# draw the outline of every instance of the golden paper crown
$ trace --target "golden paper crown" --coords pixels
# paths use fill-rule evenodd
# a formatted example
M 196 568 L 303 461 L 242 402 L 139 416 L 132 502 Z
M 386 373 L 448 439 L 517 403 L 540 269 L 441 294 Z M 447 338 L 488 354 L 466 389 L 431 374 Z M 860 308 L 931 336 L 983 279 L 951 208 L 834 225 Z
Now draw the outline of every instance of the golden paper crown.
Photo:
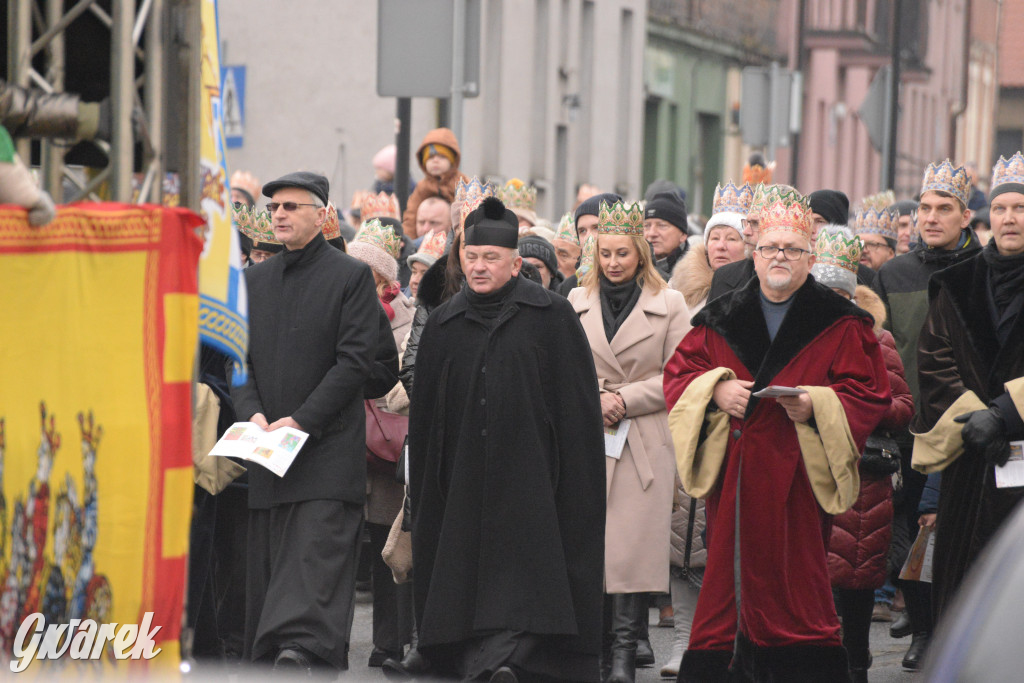
M 383 192 L 376 195 L 370 194 L 364 196 L 360 205 L 360 220 L 364 222 L 374 218 L 392 218 L 397 220 L 401 220 L 399 203 L 396 195 Z
M 250 209 L 247 205 L 241 205 L 232 209 L 232 219 L 237 229 L 255 242 L 280 245 L 274 234 L 271 217 L 268 212 L 254 207 Z
M 816 259 L 815 267 L 824 266 L 835 266 L 856 274 L 858 270 L 862 249 L 862 243 L 859 237 L 846 235 L 844 230 L 830 230 L 824 229 L 819 232 L 814 248 Z
M 580 264 L 576 271 L 577 281 L 581 281 L 584 275 L 594 267 L 596 251 L 596 236 L 592 231 L 586 238 L 582 246 L 582 254 Z
M 898 240 L 898 215 L 884 207 L 880 209 L 871 208 L 864 206 L 857 212 L 855 220 L 855 233 L 860 234 L 876 234 L 890 240 Z
M 484 182 L 479 178 L 474 176 L 468 180 L 459 179 L 457 183 L 454 202 L 482 201 L 483 198 L 496 195 L 494 184 Z
M 929 164 L 924 175 L 921 194 L 930 191 L 938 191 L 948 193 L 960 201 L 965 208 L 968 204 L 970 191 L 970 180 L 965 167 L 954 167 L 948 158 L 939 164 Z
M 864 198 L 861 203 L 862 207 L 867 209 L 884 210 L 896 202 L 895 195 L 892 190 L 887 190 Z
M 466 200 L 460 205 L 459 213 L 460 213 L 459 226 L 459 230 L 463 231 L 465 221 L 468 215 L 482 204 L 483 200 L 488 196 L 494 196 L 492 195 L 479 195 Z
M 712 215 L 724 212 L 733 212 L 745 215 L 748 213 L 753 200 L 754 190 L 748 183 L 738 187 L 733 182 L 729 182 L 724 185 L 716 185 L 713 202 Z
M 231 176 L 229 183 L 231 187 L 240 189 L 245 191 L 252 197 L 254 201 L 260 196 L 262 186 L 257 178 L 252 174 L 246 171 L 240 170 L 236 170 Z
M 326 208 L 327 211 L 325 220 L 321 227 L 321 231 L 326 239 L 330 240 L 341 236 L 340 222 L 337 210 L 333 203 L 329 201 Z
M 531 211 L 535 210 L 537 191 L 535 187 L 527 185 L 521 180 L 517 178 L 513 178 L 506 183 L 497 193 L 498 198 L 502 201 L 509 210 L 524 209 Z
M 761 235 L 774 231 L 794 232 L 810 239 L 811 233 L 811 210 L 809 200 L 798 193 L 793 191 L 770 191 L 765 198 L 765 203 L 761 212 L 759 229 Z
M 994 189 L 1000 185 L 1011 183 L 1024 184 L 1024 156 L 1018 151 L 1008 159 L 1001 156 L 994 166 L 990 189 Z
M 363 242 L 379 248 L 396 260 L 399 256 L 401 249 L 401 238 L 397 236 L 394 229 L 389 225 L 383 225 L 379 219 L 375 218 L 364 222 L 362 228 L 355 238 L 354 242 Z
M 573 215 L 570 211 L 562 216 L 556 231 L 555 239 L 560 239 L 574 244 L 580 246 L 578 234 L 576 229 Z
M 430 232 L 422 241 L 420 247 L 416 253 L 426 255 L 437 259 L 444 255 L 447 244 L 447 233 L 444 231 Z
M 602 200 L 599 209 L 597 228 L 599 234 L 630 235 L 643 236 L 643 227 L 644 211 L 638 202 L 627 206 L 624 202 L 618 201 L 610 206 Z
M 771 161 L 765 167 L 758 163 L 752 164 L 748 161 L 744 166 L 743 171 L 743 178 L 745 183 L 753 185 L 756 184 L 770 184 L 772 181 L 773 171 L 777 162 Z

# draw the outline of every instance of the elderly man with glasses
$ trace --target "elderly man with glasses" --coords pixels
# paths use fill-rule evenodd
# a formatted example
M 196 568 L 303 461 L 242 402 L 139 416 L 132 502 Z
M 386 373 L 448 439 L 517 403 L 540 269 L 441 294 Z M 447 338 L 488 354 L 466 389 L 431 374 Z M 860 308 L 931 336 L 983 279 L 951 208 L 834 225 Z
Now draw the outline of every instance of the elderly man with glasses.
M 888 379 L 870 316 L 808 275 L 815 258 L 811 252 L 811 206 L 796 192 L 781 192 L 761 209 L 758 240 L 752 257 L 756 276 L 741 288 L 709 302 L 693 320 L 694 325 L 665 367 L 664 385 L 679 474 L 688 495 L 707 499 L 708 555 L 704 581 L 696 607 L 690 641 L 679 671 L 679 681 L 773 680 L 798 681 L 848 681 L 848 665 L 833 601 L 826 556 L 829 516 L 847 510 L 858 497 L 857 465 L 861 449 L 891 401 Z
M 276 239 L 285 246 L 281 254 L 246 270 L 250 337 L 247 382 L 232 391 L 237 415 L 269 431 L 288 425 L 311 435 L 283 477 L 259 466 L 250 467 L 245 658 L 306 674 L 315 669 L 329 673 L 347 669 L 347 656 L 354 604 L 354 585 L 366 487 L 364 388 L 382 371 L 394 383 L 397 373 L 397 351 L 390 333 L 380 335 L 382 313 L 370 267 L 330 246 L 320 231 L 327 214 L 328 180 L 316 174 L 297 171 L 263 186 Z

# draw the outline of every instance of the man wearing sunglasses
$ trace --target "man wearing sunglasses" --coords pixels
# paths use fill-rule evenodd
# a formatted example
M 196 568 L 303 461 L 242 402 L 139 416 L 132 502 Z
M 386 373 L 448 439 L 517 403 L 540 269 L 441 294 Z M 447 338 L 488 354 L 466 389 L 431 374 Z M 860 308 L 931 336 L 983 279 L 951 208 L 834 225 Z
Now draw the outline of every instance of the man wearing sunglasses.
M 811 205 L 795 192 L 781 192 L 763 206 L 753 261 L 756 277 L 737 290 L 710 301 L 693 320 L 693 326 L 665 367 L 664 386 L 680 479 L 689 496 L 706 499 L 708 538 L 706 571 L 693 618 L 690 641 L 679 670 L 679 681 L 770 680 L 849 681 L 847 655 L 843 648 L 831 590 L 826 551 L 828 517 L 851 507 L 858 494 L 857 464 L 862 446 L 891 402 L 889 382 L 870 316 L 808 275 L 815 258 L 811 252 Z M 758 398 L 754 394 L 771 385 L 801 389 L 801 394 Z
M 259 466 L 250 467 L 245 658 L 305 674 L 316 668 L 332 672 L 347 669 L 347 649 L 353 614 L 356 565 L 366 487 L 364 389 L 383 366 L 374 357 L 385 357 L 391 385 L 397 374 L 397 354 L 391 334 L 379 335 L 382 312 L 369 266 L 329 246 L 320 230 L 327 214 L 328 180 L 317 174 L 296 171 L 263 186 L 276 240 L 285 246 L 281 254 L 246 271 L 250 338 L 247 382 L 232 391 L 238 418 L 256 423 L 269 432 L 286 425 L 311 434 L 283 478 Z

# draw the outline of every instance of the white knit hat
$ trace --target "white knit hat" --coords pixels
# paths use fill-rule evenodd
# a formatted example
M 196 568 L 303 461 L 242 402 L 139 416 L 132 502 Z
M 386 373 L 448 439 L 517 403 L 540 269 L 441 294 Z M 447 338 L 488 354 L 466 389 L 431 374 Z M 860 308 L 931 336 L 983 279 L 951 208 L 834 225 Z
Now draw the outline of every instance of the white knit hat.
M 704 232 L 704 239 L 706 244 L 711 230 L 714 228 L 723 226 L 733 228 L 743 239 L 743 228 L 742 221 L 746 217 L 736 212 L 724 211 L 713 215 L 707 222 Z

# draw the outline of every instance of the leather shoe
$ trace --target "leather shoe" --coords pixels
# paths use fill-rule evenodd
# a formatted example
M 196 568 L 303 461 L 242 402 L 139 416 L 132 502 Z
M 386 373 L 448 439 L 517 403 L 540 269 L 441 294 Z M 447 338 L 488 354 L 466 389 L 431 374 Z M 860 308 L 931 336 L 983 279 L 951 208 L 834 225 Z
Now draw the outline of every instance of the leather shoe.
M 655 656 L 649 639 L 640 637 L 637 641 L 635 663 L 637 667 L 648 667 L 655 665 Z
M 911 645 L 902 661 L 902 668 L 909 670 L 917 670 L 921 667 L 930 637 L 930 632 L 913 633 Z
M 402 657 L 402 653 L 398 651 L 389 651 L 378 647 L 374 647 L 368 659 L 368 667 L 375 668 L 382 667 L 383 663 L 388 659 L 395 659 L 400 660 Z
M 304 675 L 311 675 L 313 666 L 313 661 L 307 653 L 298 648 L 285 648 L 280 651 L 274 661 L 274 670 L 294 673 Z
M 489 680 L 489 683 L 518 683 L 519 680 L 513 669 L 507 666 L 502 666 L 493 673 Z
M 409 680 L 415 677 L 428 673 L 431 668 L 429 663 L 419 652 L 417 648 L 410 648 L 404 658 L 388 658 L 381 665 L 382 671 L 388 680 Z
M 902 612 L 898 617 L 891 625 L 889 631 L 890 637 L 897 639 L 904 638 L 912 633 L 912 627 L 909 616 L 906 612 Z

